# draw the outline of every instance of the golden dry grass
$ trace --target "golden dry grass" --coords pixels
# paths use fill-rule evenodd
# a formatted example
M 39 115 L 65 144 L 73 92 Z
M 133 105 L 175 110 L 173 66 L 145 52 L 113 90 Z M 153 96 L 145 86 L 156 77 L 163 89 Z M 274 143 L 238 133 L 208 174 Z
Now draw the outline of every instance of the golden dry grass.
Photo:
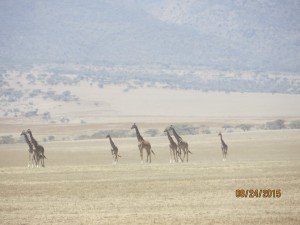
M 152 165 L 140 164 L 135 138 L 114 139 L 122 156 L 119 165 L 112 165 L 108 140 L 56 142 L 45 143 L 47 159 L 45 168 L 27 168 L 26 144 L 0 145 L 0 224 L 7 224 L 300 224 L 300 165 L 299 161 L 300 157 L 300 131 L 294 130 L 283 130 L 281 131 L 259 131 L 225 134 L 224 138 L 229 146 L 229 156 L 228 161 L 222 163 L 219 139 L 216 134 L 191 136 L 184 136 L 185 140 L 189 142 L 192 151 L 191 160 L 188 164 L 168 164 L 168 141 L 166 137 L 147 138 L 151 143 L 156 153 Z M 243 188 L 248 189 L 282 189 L 282 198 L 236 198 L 234 190 Z

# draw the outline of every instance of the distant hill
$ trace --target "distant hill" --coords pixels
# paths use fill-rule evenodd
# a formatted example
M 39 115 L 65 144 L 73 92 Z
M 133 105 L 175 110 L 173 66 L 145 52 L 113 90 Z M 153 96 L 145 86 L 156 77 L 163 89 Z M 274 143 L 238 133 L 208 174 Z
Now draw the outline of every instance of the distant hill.
M 173 65 L 194 65 L 217 69 L 292 72 L 300 73 L 300 1 L 290 1 L 225 1 L 221 0 L 211 1 L 207 0 L 199 1 L 145 1 L 139 0 L 119 1 L 85 1 L 81 0 L 73 1 L 13 1 L 1 0 L 0 5 L 0 58 L 2 66 L 7 67 L 18 64 L 71 63 L 103 65 L 114 64 L 121 64 L 146 65 L 150 64 Z

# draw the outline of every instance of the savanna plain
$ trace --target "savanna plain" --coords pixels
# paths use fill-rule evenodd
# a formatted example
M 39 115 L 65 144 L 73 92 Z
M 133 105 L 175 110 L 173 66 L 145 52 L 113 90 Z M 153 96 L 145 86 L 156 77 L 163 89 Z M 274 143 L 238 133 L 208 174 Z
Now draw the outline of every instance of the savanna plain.
M 300 224 L 300 152 L 300 130 L 259 130 L 224 133 L 224 139 L 229 147 L 228 160 L 223 163 L 219 138 L 216 133 L 182 136 L 188 143 L 192 152 L 189 163 L 169 164 L 169 143 L 166 136 L 150 137 L 145 138 L 151 143 L 155 153 L 152 164 L 140 164 L 136 137 L 124 138 L 114 138 L 115 143 L 119 148 L 119 164 L 113 166 L 108 139 L 42 142 L 47 159 L 45 168 L 27 168 L 28 154 L 26 143 L 8 144 L 0 145 L 0 224 L 7 224 Z M 236 189 L 280 189 L 282 194 L 280 198 L 236 198 Z M 58 133 L 71 133 L 78 129 L 71 125 L 49 125 L 49 127 L 39 126 L 33 128 L 41 133 L 45 130 Z M 23 125 L 1 125 L 1 131 L 19 131 Z M 130 125 L 124 123 L 124 128 Z M 167 126 L 162 123 L 161 127 Z

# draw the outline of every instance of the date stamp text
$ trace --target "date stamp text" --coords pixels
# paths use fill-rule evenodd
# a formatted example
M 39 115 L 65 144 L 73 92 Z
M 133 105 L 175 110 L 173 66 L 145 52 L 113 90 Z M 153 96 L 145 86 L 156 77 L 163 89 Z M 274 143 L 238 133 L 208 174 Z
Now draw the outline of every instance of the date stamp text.
M 281 189 L 237 189 L 235 192 L 237 198 L 280 198 L 282 194 Z

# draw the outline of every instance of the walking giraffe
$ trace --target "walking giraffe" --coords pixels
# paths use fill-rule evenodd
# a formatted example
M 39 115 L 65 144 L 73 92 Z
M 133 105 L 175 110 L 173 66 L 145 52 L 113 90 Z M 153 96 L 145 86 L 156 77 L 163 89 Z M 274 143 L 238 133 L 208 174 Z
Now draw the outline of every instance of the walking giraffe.
M 180 154 L 179 156 L 178 148 L 177 144 L 175 142 L 171 136 L 168 129 L 167 128 L 163 131 L 166 132 L 170 143 L 169 145 L 170 151 L 170 163 L 174 162 L 178 162 L 178 157 L 180 157 L 181 161 L 182 161 Z
M 38 166 L 40 160 L 41 160 L 41 164 L 43 168 L 45 166 L 44 161 L 45 157 L 46 158 L 44 154 L 44 147 L 38 144 L 38 143 L 34 138 L 30 129 L 28 129 L 27 132 L 29 134 L 31 141 L 31 142 L 35 148 L 36 152 L 37 162 L 37 166 Z
M 223 156 L 223 161 L 226 161 L 228 147 L 224 141 L 222 135 L 222 134 L 220 131 L 218 135 L 220 136 L 221 143 L 221 147 Z
M 131 129 L 135 129 L 138 142 L 138 147 L 140 152 L 141 162 L 141 163 L 145 162 L 143 160 L 143 149 L 145 149 L 147 154 L 147 162 L 151 163 L 151 153 L 153 153 L 155 155 L 154 151 L 151 148 L 151 144 L 142 137 L 138 129 L 138 128 L 135 123 L 134 123 L 131 128 Z
M 24 129 L 21 134 L 19 135 L 24 136 L 25 140 L 29 147 L 28 152 L 29 152 L 28 167 L 30 167 L 30 163 L 31 163 L 31 167 L 33 167 L 35 161 L 35 165 L 37 165 L 35 150 L 33 147 L 33 145 L 30 141 Z
M 170 127 L 170 130 L 172 130 L 173 134 L 176 139 L 178 143 L 179 155 L 182 162 L 183 162 L 186 156 L 186 160 L 188 163 L 188 155 L 189 153 L 193 154 L 192 153 L 188 148 L 188 143 L 183 140 L 177 133 L 174 128 L 172 124 Z M 183 159 L 181 157 L 181 150 L 182 150 L 184 154 Z
M 111 152 L 113 156 L 113 162 L 115 165 L 118 161 L 118 157 L 122 157 L 119 155 L 118 154 L 118 149 L 116 145 L 114 143 L 110 135 L 107 135 L 106 138 L 109 138 L 110 143 L 111 147 L 112 147 Z

